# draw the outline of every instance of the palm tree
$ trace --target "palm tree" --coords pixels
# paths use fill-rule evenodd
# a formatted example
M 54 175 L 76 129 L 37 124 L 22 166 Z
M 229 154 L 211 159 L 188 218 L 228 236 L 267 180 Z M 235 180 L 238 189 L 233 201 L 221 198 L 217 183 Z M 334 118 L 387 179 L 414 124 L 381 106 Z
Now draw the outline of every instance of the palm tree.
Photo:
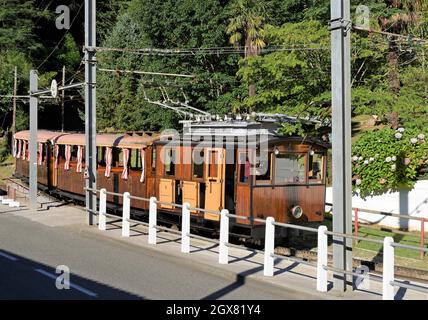
M 230 11 L 231 17 L 226 32 L 230 36 L 229 40 L 232 45 L 237 46 L 244 45 L 244 57 L 246 58 L 259 55 L 262 48 L 266 46 L 266 44 L 263 38 L 262 31 L 268 15 L 267 10 L 267 2 L 264 0 L 234 0 L 230 7 Z M 250 83 L 249 90 L 249 96 L 255 96 L 255 85 Z

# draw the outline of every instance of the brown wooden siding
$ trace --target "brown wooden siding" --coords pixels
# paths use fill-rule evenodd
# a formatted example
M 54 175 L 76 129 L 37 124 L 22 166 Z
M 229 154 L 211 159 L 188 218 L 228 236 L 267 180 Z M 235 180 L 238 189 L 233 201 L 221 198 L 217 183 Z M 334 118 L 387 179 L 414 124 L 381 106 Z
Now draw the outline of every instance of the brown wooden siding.
M 264 219 L 270 216 L 274 217 L 276 221 L 287 223 L 290 222 L 299 222 L 303 219 L 307 219 L 307 221 L 322 221 L 324 212 L 325 202 L 325 185 L 312 185 L 309 187 L 305 185 L 300 186 L 258 187 L 253 188 L 253 211 L 254 217 L 259 217 Z M 290 215 L 290 209 L 296 205 L 302 206 L 305 218 L 297 220 Z

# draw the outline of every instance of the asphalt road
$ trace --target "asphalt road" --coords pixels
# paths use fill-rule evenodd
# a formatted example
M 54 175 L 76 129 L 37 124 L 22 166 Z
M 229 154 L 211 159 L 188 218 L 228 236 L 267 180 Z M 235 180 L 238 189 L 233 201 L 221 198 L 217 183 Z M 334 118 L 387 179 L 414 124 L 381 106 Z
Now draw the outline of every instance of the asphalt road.
M 287 292 L 276 288 L 260 287 L 240 281 L 232 281 L 220 275 L 213 274 L 173 257 L 129 244 L 116 241 L 88 232 L 81 228 L 61 227 L 49 227 L 24 218 L 8 215 L 0 214 L 0 299 L 211 299 L 306 299 L 302 296 L 297 297 L 294 292 Z M 56 280 L 59 275 L 55 273 L 56 267 L 65 264 L 70 270 L 70 290 L 59 290 L 56 286 Z

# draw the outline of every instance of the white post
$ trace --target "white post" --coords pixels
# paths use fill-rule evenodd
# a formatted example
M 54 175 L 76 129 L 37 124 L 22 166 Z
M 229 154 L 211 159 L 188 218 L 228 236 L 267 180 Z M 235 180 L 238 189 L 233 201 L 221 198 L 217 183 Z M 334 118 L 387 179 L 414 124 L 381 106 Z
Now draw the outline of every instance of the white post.
M 274 254 L 275 231 L 275 227 L 273 223 L 275 222 L 274 218 L 269 216 L 266 220 L 265 239 L 264 263 L 264 275 L 267 276 L 273 276 L 274 272 L 273 273 L 274 267 L 274 257 L 271 256 Z
M 220 222 L 220 227 L 219 248 L 219 263 L 222 264 L 228 264 L 228 247 L 227 245 L 229 241 L 229 216 L 228 218 L 229 211 L 225 209 L 221 211 Z
M 394 247 L 391 245 L 395 242 L 392 237 L 387 237 L 384 239 L 383 258 L 383 300 L 394 300 L 394 285 L 391 284 L 392 281 L 394 281 Z
M 129 221 L 130 217 L 130 193 L 126 191 L 123 195 L 123 204 L 122 223 L 122 237 L 129 237 L 130 235 L 130 225 Z
M 156 201 L 157 201 L 156 197 L 151 197 L 150 199 L 149 212 L 149 228 L 148 243 L 151 244 L 156 244 L 157 240 L 157 235 L 156 237 L 157 231 L 156 227 L 157 223 L 157 205 Z
M 184 203 L 182 209 L 182 231 L 181 248 L 181 252 L 185 253 L 189 253 L 190 251 L 190 238 L 188 234 L 190 233 L 190 204 L 188 203 Z
M 326 233 L 328 227 L 324 226 L 320 226 L 318 229 L 317 257 L 317 290 L 321 292 L 327 292 L 328 278 L 328 271 L 323 267 L 328 265 L 328 237 Z
M 107 194 L 107 190 L 104 188 L 103 187 L 100 191 L 100 203 L 99 212 L 98 225 L 98 229 L 104 231 L 106 230 L 106 210 Z

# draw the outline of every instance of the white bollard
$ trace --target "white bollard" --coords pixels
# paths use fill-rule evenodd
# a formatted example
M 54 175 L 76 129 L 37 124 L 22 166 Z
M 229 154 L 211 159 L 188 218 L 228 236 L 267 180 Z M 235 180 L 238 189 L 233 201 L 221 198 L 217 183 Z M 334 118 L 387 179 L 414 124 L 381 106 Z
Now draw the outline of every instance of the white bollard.
M 100 191 L 100 199 L 98 225 L 98 229 L 104 231 L 106 230 L 106 212 L 107 206 L 106 208 L 107 196 L 107 190 L 104 188 L 103 187 Z
M 157 231 L 156 227 L 157 223 L 157 205 L 156 201 L 157 201 L 156 197 L 152 197 L 150 198 L 149 207 L 149 228 L 148 243 L 151 244 L 156 244 L 157 240 L 157 235 L 156 237 Z
M 225 209 L 221 211 L 220 222 L 220 227 L 219 248 L 219 263 L 222 264 L 228 264 L 228 247 L 227 245 L 229 241 L 229 216 L 228 218 L 229 211 Z
M 190 233 L 190 204 L 188 203 L 184 203 L 182 207 L 182 231 L 181 248 L 181 252 L 185 253 L 189 253 L 190 251 L 190 238 L 188 234 Z
M 12 199 L 8 199 L 6 198 L 5 200 L 5 197 L 2 201 L 2 204 L 7 205 L 8 205 L 14 201 Z
M 394 285 L 391 284 L 392 281 L 394 281 L 394 247 L 391 245 L 395 242 L 392 237 L 387 237 L 384 239 L 383 256 L 383 300 L 394 300 Z
M 326 233 L 328 227 L 324 226 L 320 226 L 318 229 L 317 257 L 317 291 L 323 292 L 327 292 L 328 282 L 328 271 L 323 267 L 328 265 L 328 237 Z
M 129 221 L 130 217 L 130 193 L 126 191 L 123 195 L 123 204 L 122 223 L 122 237 L 129 237 L 130 235 L 130 225 Z
M 269 216 L 266 220 L 265 239 L 264 262 L 264 275 L 267 276 L 273 276 L 274 272 L 274 257 L 271 256 L 274 254 L 275 238 L 275 227 L 273 223 L 275 222 L 274 218 Z
M 14 201 L 10 203 L 9 206 L 11 208 L 19 208 L 20 206 L 20 202 L 19 202 Z

